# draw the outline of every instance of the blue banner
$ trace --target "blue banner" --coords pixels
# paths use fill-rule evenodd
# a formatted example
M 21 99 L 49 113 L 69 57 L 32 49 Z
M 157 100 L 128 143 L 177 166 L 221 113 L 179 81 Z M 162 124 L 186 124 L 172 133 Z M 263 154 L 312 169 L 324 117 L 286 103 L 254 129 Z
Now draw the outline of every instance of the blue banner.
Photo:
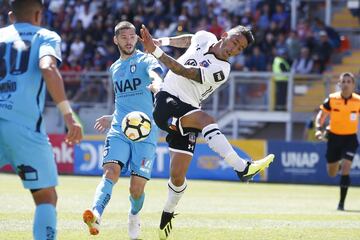
M 239 180 L 233 169 L 228 164 L 209 148 L 207 144 L 203 143 L 198 143 L 196 146 L 195 152 L 187 173 L 187 178 L 190 179 L 226 180 L 237 181 Z M 82 141 L 81 143 L 75 146 L 74 153 L 74 174 L 87 175 L 102 175 L 102 156 L 104 145 L 104 141 Z M 157 156 L 153 167 L 152 176 L 154 178 L 168 178 L 169 174 L 170 156 L 168 146 L 165 142 L 159 142 L 156 150 Z M 250 159 L 246 153 L 237 147 L 234 147 L 241 158 Z M 260 177 L 256 176 L 254 180 L 259 181 Z
M 289 142 L 279 141 L 268 141 L 268 151 L 275 154 L 275 159 L 268 170 L 268 181 L 272 182 L 295 183 L 326 184 L 339 184 L 339 176 L 335 178 L 331 178 L 327 174 L 325 153 L 326 151 L 326 143 Z M 360 162 L 359 151 L 353 161 L 351 173 L 350 173 L 352 185 L 360 185 Z

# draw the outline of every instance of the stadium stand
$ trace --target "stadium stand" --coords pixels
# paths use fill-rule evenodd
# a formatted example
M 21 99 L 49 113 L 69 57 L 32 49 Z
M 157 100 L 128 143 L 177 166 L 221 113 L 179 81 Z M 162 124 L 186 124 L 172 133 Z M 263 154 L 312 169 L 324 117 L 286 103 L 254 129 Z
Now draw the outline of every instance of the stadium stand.
M 277 0 L 256 0 L 252 1 L 190 0 L 178 1 L 156 0 L 126 0 L 120 1 L 98 0 L 45 0 L 46 7 L 44 24 L 61 35 L 63 60 L 61 68 L 65 79 L 68 96 L 79 110 L 79 115 L 85 119 L 85 133 L 94 133 L 91 127 L 94 116 L 89 108 L 102 109 L 101 113 L 112 113 L 112 99 L 111 86 L 105 74 L 109 66 L 119 55 L 112 41 L 114 22 L 127 19 L 137 27 L 144 23 L 155 37 L 171 36 L 201 30 L 213 31 L 219 38 L 222 32 L 237 24 L 251 26 L 256 35 L 256 44 L 231 61 L 233 73 L 240 70 L 243 75 L 236 74 L 232 77 L 236 83 L 227 85 L 204 104 L 204 108 L 212 112 L 219 119 L 234 110 L 273 112 L 273 100 L 272 63 L 277 52 L 285 50 L 288 62 L 293 65 L 297 64 L 302 48 L 308 49 L 308 58 L 314 65 L 306 71 L 300 73 L 305 75 L 295 77 L 290 90 L 290 111 L 301 115 L 291 118 L 304 123 L 327 92 L 334 89 L 337 73 L 344 71 L 359 72 L 360 46 L 359 35 L 360 27 L 358 9 L 352 0 L 332 1 L 330 22 L 326 21 L 327 6 L 325 1 L 296 0 L 296 18 L 294 23 L 291 13 L 293 1 Z M 244 127 L 246 123 L 239 120 L 242 127 L 240 134 L 231 134 L 240 137 L 256 137 L 257 130 L 268 126 L 262 122 L 249 123 L 249 128 Z M 0 27 L 8 24 L 8 1 L 2 1 L 0 8 Z M 182 53 L 182 49 L 170 48 L 163 49 L 176 58 Z M 59 129 L 52 125 L 49 132 L 58 132 Z M 269 75 L 258 75 L 261 71 Z M 225 126 L 228 130 L 235 127 Z M 47 115 L 53 111 L 49 110 Z

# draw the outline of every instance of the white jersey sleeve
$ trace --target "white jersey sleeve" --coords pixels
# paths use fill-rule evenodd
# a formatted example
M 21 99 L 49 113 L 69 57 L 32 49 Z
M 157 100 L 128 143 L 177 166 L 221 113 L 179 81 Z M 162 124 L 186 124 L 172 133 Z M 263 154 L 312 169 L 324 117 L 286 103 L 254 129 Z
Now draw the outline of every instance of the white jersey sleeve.
M 215 35 L 209 32 L 205 31 L 202 30 L 195 33 L 191 40 L 191 44 L 194 45 L 194 44 L 196 45 L 203 46 L 209 43 L 210 42 L 217 42 L 217 39 Z

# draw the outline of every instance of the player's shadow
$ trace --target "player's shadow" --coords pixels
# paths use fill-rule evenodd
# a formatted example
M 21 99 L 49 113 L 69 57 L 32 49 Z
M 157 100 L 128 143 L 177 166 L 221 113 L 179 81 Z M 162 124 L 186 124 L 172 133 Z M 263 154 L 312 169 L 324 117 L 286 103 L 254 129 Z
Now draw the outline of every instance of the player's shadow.
M 360 210 L 351 210 L 353 209 L 347 210 L 347 209 L 343 211 L 345 212 L 358 213 L 360 213 Z

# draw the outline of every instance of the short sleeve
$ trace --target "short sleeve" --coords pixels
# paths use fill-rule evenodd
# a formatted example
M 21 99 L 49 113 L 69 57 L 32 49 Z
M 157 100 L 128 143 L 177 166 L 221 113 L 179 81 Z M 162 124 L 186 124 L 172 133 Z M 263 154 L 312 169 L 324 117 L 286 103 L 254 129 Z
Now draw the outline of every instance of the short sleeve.
M 191 44 L 197 44 L 201 45 L 205 43 L 212 42 L 217 42 L 217 39 L 215 35 L 209 32 L 205 31 L 202 30 L 195 33 L 191 40 Z
M 222 84 L 228 78 L 230 71 L 230 65 L 231 64 L 217 65 L 212 64 L 207 67 L 200 67 L 201 73 L 202 84 L 217 84 L 215 85 Z
M 148 54 L 147 57 L 147 71 L 153 70 L 154 71 L 160 75 L 164 74 L 163 73 L 163 70 L 160 64 L 156 58 L 150 54 Z
M 330 98 L 326 98 L 322 105 L 320 105 L 320 109 L 326 112 L 327 112 L 331 111 L 330 100 Z
M 58 60 L 59 64 L 62 60 L 61 55 L 61 46 L 60 48 L 61 43 L 61 39 L 59 35 L 57 33 L 49 31 L 42 35 L 43 40 L 40 45 L 39 52 L 39 59 L 47 55 L 49 55 L 54 57 Z

